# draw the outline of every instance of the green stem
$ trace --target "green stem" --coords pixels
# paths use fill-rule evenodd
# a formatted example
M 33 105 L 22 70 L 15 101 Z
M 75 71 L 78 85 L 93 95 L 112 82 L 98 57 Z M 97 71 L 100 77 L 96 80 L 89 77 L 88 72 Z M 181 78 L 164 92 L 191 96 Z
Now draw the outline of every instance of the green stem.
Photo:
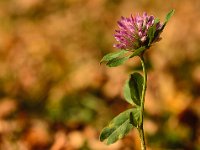
M 145 96 L 147 84 L 147 73 L 144 61 L 144 58 L 142 54 L 140 57 L 143 70 L 144 76 L 143 89 L 142 91 L 141 104 L 140 120 L 140 121 L 138 129 L 141 141 L 141 150 L 146 150 L 145 138 L 144 133 L 143 125 L 144 111 Z
M 146 150 L 146 146 L 145 142 L 144 131 L 143 126 L 140 128 L 138 128 L 139 133 L 141 141 L 141 150 Z

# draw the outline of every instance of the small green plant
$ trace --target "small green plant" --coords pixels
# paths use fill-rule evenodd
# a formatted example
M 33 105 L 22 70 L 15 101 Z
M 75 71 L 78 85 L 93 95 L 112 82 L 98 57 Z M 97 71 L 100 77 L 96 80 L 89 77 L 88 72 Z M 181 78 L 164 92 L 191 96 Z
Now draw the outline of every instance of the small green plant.
M 140 58 L 143 70 L 143 75 L 137 72 L 131 74 L 129 78 L 126 82 L 124 88 L 124 99 L 134 107 L 124 111 L 114 118 L 102 131 L 100 135 L 100 141 L 106 141 L 106 144 L 111 144 L 117 141 L 122 138 L 127 134 L 135 127 L 136 127 L 139 133 L 141 141 L 141 149 L 146 150 L 146 146 L 145 141 L 143 124 L 145 96 L 147 84 L 147 73 L 144 58 L 144 53 L 150 48 L 153 43 L 157 42 L 161 39 L 160 36 L 167 23 L 175 11 L 171 10 L 166 16 L 164 23 L 161 23 L 160 20 L 152 16 L 147 15 L 147 13 L 143 13 L 143 15 L 139 15 L 128 17 L 130 18 L 121 17 L 121 19 L 118 23 L 119 28 L 114 35 L 117 42 L 119 42 L 113 46 L 120 49 L 120 51 L 112 53 L 107 54 L 102 58 L 101 63 L 105 62 L 107 66 L 111 67 L 115 67 L 123 64 L 127 60 L 136 56 L 139 56 Z

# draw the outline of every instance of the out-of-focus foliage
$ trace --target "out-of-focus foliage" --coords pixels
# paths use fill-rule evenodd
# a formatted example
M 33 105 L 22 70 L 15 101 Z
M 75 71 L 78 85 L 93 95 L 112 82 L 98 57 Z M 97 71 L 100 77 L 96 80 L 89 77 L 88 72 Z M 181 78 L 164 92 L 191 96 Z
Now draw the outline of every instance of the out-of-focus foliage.
M 116 22 L 121 15 L 128 16 L 132 13 L 147 11 L 164 20 L 165 13 L 173 8 L 177 11 L 162 34 L 163 39 L 149 50 L 146 55 L 149 71 L 145 110 L 145 129 L 149 149 L 158 150 L 170 149 L 193 150 L 200 150 L 200 108 L 200 19 L 200 0 L 169 1 L 118 0 L 0 0 L 0 136 L 0 150 L 26 150 L 33 149 L 42 150 L 46 149 L 57 150 L 63 149 L 72 150 L 76 149 L 85 150 L 114 150 L 127 149 L 136 150 L 140 148 L 138 133 L 134 130 L 127 137 L 113 145 L 107 146 L 99 141 L 99 132 L 114 115 L 118 114 L 130 106 L 123 100 L 122 89 L 128 74 L 134 69 L 139 71 L 141 67 L 137 57 L 118 68 L 107 69 L 104 65 L 100 66 L 99 62 L 104 54 L 114 51 L 113 45 L 114 41 L 113 34 L 116 27 Z

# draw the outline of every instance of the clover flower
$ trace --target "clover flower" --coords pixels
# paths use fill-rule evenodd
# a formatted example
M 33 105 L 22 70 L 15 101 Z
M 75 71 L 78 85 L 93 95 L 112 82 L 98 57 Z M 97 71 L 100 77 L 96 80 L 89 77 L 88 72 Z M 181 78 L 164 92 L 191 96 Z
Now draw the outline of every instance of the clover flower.
M 145 13 L 142 15 L 137 15 L 133 18 L 132 14 L 130 18 L 121 17 L 121 21 L 118 21 L 119 30 L 116 30 L 115 37 L 118 43 L 113 46 L 121 50 L 107 54 L 103 57 L 100 63 L 105 62 L 107 66 L 112 67 L 120 66 L 121 65 L 128 60 L 136 56 L 140 57 L 143 72 L 143 76 L 141 73 L 137 72 L 130 74 L 129 79 L 126 81 L 123 92 L 124 98 L 127 102 L 133 106 L 132 108 L 126 110 L 118 115 L 114 118 L 112 120 L 102 131 L 100 135 L 100 141 L 105 141 L 107 145 L 112 144 L 119 140 L 125 136 L 135 127 L 136 127 L 139 133 L 141 141 L 141 150 L 146 150 L 146 146 L 143 123 L 144 119 L 144 112 L 145 96 L 147 84 L 147 73 L 146 64 L 144 58 L 145 51 L 150 48 L 151 44 L 159 40 L 160 39 L 160 35 L 169 20 L 176 10 L 173 9 L 166 15 L 164 23 L 160 23 L 159 19 L 154 18 L 154 16 L 150 16 Z
M 143 15 L 139 15 L 139 14 L 133 17 L 132 14 L 130 18 L 121 17 L 121 20 L 117 22 L 119 27 L 119 30 L 115 30 L 116 32 L 114 35 L 114 36 L 118 43 L 113 45 L 115 47 L 120 49 L 131 50 L 137 49 L 143 46 L 147 47 L 148 48 L 154 42 L 155 42 L 162 38 L 160 38 L 160 33 L 161 33 L 164 26 L 159 20 L 154 18 L 154 16 L 150 16 L 145 12 L 144 11 Z M 153 37 L 150 36 L 153 35 Z

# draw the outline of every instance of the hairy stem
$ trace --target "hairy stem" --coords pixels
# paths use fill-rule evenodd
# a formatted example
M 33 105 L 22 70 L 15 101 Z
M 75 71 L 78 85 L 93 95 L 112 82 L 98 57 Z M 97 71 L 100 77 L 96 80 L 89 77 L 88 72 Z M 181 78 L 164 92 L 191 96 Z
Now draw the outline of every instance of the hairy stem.
M 144 62 L 144 58 L 142 54 L 140 57 L 143 70 L 144 76 L 143 89 L 142 91 L 141 104 L 140 120 L 140 121 L 138 129 L 141 141 L 141 150 L 146 150 L 145 138 L 144 133 L 143 122 L 144 114 L 144 110 L 145 96 L 147 84 L 147 74 L 146 67 Z

